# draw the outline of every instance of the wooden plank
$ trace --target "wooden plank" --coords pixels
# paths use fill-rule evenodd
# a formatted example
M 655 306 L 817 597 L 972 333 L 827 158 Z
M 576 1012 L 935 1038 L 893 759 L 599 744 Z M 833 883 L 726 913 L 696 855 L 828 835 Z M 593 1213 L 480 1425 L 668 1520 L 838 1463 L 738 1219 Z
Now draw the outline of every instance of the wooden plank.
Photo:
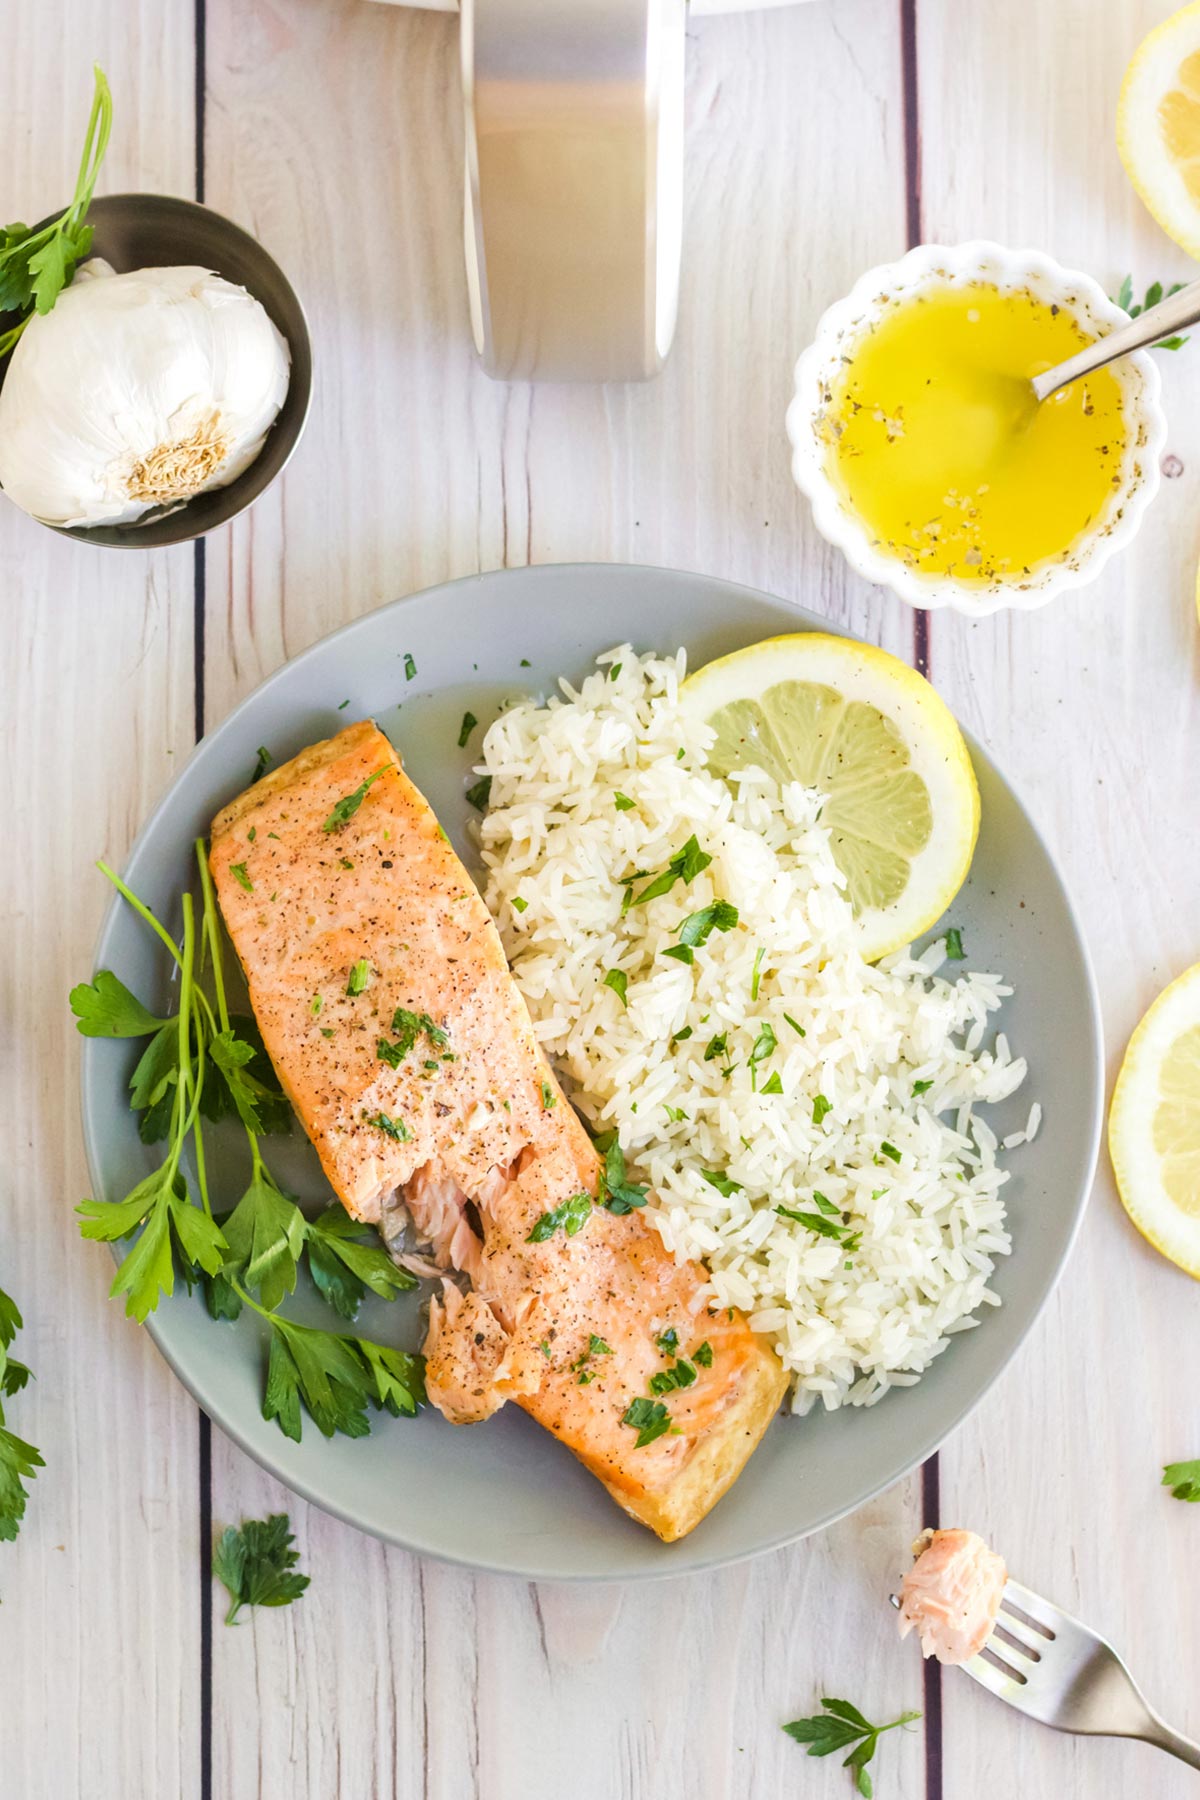
M 0 654 L 5 702 L 0 724 L 0 788 L 8 832 L 2 970 L 6 1055 L 0 1102 L 6 1169 L 0 1280 L 26 1313 L 21 1348 L 38 1380 L 10 1406 L 11 1425 L 41 1447 L 46 1458 L 17 1544 L 0 1546 L 0 1786 L 15 1796 L 199 1795 L 196 1410 L 147 1339 L 106 1296 L 112 1273 L 103 1251 L 80 1243 L 70 1207 L 89 1189 L 77 1128 L 78 1040 L 65 1004 L 67 987 L 90 974 L 93 941 L 107 896 L 92 860 L 103 853 L 119 864 L 139 822 L 192 743 L 192 551 L 114 554 L 55 537 L 4 501 L 0 506 Z M 106 67 L 115 97 L 115 127 L 101 188 L 190 191 L 192 10 L 185 0 L 130 0 L 120 9 L 78 0 L 49 19 L 41 6 L 6 10 L 0 105 L 7 214 L 37 215 L 71 195 L 90 95 L 90 56 Z
M 482 377 L 470 352 L 460 248 L 461 173 L 456 22 L 349 1 L 317 9 L 298 0 L 223 0 L 209 9 L 208 199 L 257 232 L 293 276 L 309 308 L 317 352 L 317 394 L 308 439 L 279 488 L 210 546 L 207 699 L 214 721 L 274 666 L 337 624 L 399 594 L 466 571 L 558 559 L 621 559 L 701 568 L 774 589 L 909 652 L 912 620 L 866 591 L 816 538 L 789 476 L 783 421 L 794 359 L 822 311 L 866 264 L 904 248 L 898 36 L 880 29 L 873 0 L 706 22 L 690 32 L 687 275 L 679 339 L 664 376 L 646 388 L 503 388 Z M 917 1664 L 895 1657 L 883 1594 L 919 1515 L 916 1483 L 907 1483 L 819 1541 L 721 1575 L 625 1589 L 527 1588 L 387 1552 L 287 1495 L 216 1435 L 213 1514 L 218 1525 L 288 1506 L 315 1582 L 300 1606 L 216 1635 L 214 1791 L 232 1793 L 540 1800 L 568 1789 L 582 1800 L 703 1800 L 797 1789 L 840 1796 L 847 1779 L 836 1766 L 806 1762 L 777 1726 L 841 1685 L 868 1706 L 921 1705 Z M 903 1800 L 924 1792 L 921 1742 L 888 1746 L 887 1792 Z M 245 1718 L 249 1690 L 260 1696 L 257 1731 Z
M 1200 366 L 1194 348 L 1162 358 L 1173 470 L 1136 543 L 1097 584 L 1032 616 L 1002 615 L 976 624 L 939 615 L 932 633 L 936 683 L 1013 776 L 1060 857 L 1090 944 L 1102 993 L 1111 1081 L 1136 1018 L 1161 986 L 1200 955 L 1200 848 L 1194 790 L 1197 503 L 1200 493 Z M 1196 1287 L 1150 1251 L 1124 1220 L 1104 1156 L 1078 1250 L 1050 1307 L 1011 1372 L 942 1456 L 943 1519 L 988 1533 L 1024 1581 L 1092 1621 L 1123 1649 L 1151 1698 L 1182 1729 L 1200 1733 L 1194 1682 L 1200 1626 L 1189 1600 L 1195 1563 L 1195 1521 L 1157 1485 L 1162 1462 L 1197 1454 L 1200 1414 L 1185 1345 L 1194 1319 Z M 1195 270 L 1149 219 L 1126 182 L 1114 146 L 1114 112 L 1122 71 L 1137 42 L 1165 12 L 1160 0 L 1061 0 L 1055 7 L 1013 8 L 998 0 L 920 0 L 920 72 L 926 238 L 947 243 L 978 235 L 1042 247 L 1115 289 L 1128 269 L 1137 282 L 1191 278 Z M 946 1690 L 945 1794 L 981 1792 L 1003 1767 L 1010 1786 L 1073 1800 L 1098 1792 L 1190 1795 L 1195 1776 L 1144 1747 L 1061 1739 L 1010 1714 L 962 1680 L 949 1678 Z

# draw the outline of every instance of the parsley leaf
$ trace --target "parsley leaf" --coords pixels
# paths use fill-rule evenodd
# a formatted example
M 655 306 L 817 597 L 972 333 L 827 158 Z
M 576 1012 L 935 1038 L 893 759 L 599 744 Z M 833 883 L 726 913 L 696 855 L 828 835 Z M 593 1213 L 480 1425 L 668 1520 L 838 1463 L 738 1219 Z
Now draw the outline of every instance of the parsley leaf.
M 768 1023 L 763 1023 L 748 1059 L 751 1066 L 755 1066 L 773 1053 L 777 1046 L 777 1038 L 772 1026 Z
M 395 1070 L 414 1048 L 419 1037 L 424 1034 L 436 1049 L 443 1050 L 449 1043 L 449 1035 L 426 1013 L 415 1013 L 400 1006 L 393 1014 L 391 1029 L 397 1035 L 394 1043 L 382 1038 L 377 1041 L 377 1057 Z
M 355 816 L 362 804 L 371 785 L 395 766 L 387 764 L 375 771 L 354 790 L 337 801 L 328 817 L 324 822 L 322 829 L 327 834 L 339 829 L 346 824 Z
M 251 777 L 251 785 L 257 784 L 262 778 L 273 759 L 271 752 L 264 746 L 259 746 L 257 752 L 257 761 Z
M 695 958 L 693 949 L 689 946 L 681 944 L 665 948 L 662 952 L 663 955 L 690 966 L 694 963 Z
M 818 1235 L 840 1242 L 845 1241 L 846 1234 L 844 1228 L 819 1213 L 795 1210 L 780 1204 L 773 1208 L 777 1214 L 801 1224 Z
M 612 990 L 617 996 L 623 1006 L 627 1006 L 627 973 L 619 969 L 615 968 L 609 970 L 605 976 L 602 985 Z
M 396 1141 L 405 1142 L 409 1140 L 411 1135 L 407 1126 L 402 1119 L 392 1117 L 381 1111 L 372 1115 L 365 1115 L 366 1122 Z
M 924 1094 L 931 1090 L 934 1085 L 933 1079 L 916 1080 L 912 1086 L 912 1092 L 913 1096 L 919 1096 Z
M 130 1038 L 151 1035 L 166 1025 L 169 1021 L 154 1017 L 119 979 L 109 970 L 100 970 L 90 984 L 80 984 L 70 991 L 69 1004 L 77 1022 L 76 1028 L 80 1034 L 89 1037 Z
M 406 681 L 411 681 L 417 676 L 417 667 L 413 655 L 409 652 L 404 653 L 404 669 Z
M 724 933 L 736 927 L 739 916 L 737 907 L 723 900 L 718 900 L 690 915 L 683 921 L 679 933 L 679 944 L 695 948 L 703 946 L 714 929 Z
M 306 1236 L 306 1222 L 297 1204 L 277 1186 L 265 1166 L 257 1158 L 248 1188 L 222 1227 L 228 1247 L 221 1271 L 225 1277 L 236 1276 L 249 1288 L 258 1292 L 263 1305 L 269 1312 L 276 1309 L 286 1295 L 295 1291 L 298 1263 Z
M 660 1402 L 639 1396 L 632 1401 L 622 1417 L 621 1423 L 638 1431 L 635 1447 L 642 1448 L 667 1432 L 670 1426 L 670 1415 L 666 1407 Z
M 413 1417 L 425 1398 L 421 1359 L 360 1339 L 343 1337 L 298 1324 L 259 1308 L 272 1330 L 266 1389 L 262 1406 L 263 1418 L 276 1420 L 286 1436 L 301 1442 L 301 1402 L 326 1438 L 338 1432 L 354 1438 L 370 1434 L 366 1405 Z
M 654 1341 L 661 1354 L 665 1356 L 673 1357 L 678 1353 L 679 1343 L 679 1337 L 676 1328 L 669 1327 L 655 1337 Z
M 230 872 L 241 887 L 250 894 L 254 892 L 253 884 L 249 876 L 244 862 L 230 864 Z
M 416 1287 L 416 1277 L 395 1263 L 383 1247 L 375 1229 L 351 1217 L 337 1201 L 312 1220 L 304 1220 L 305 1248 L 309 1273 L 320 1294 L 339 1316 L 353 1323 L 368 1289 L 382 1300 L 392 1300 L 397 1293 Z
M 542 1243 L 553 1237 L 557 1230 L 562 1228 L 568 1238 L 574 1236 L 584 1227 L 591 1213 L 593 1203 L 590 1195 L 585 1192 L 580 1192 L 563 1201 L 551 1210 L 543 1213 L 533 1226 L 525 1241 L 531 1243 Z
M 902 1153 L 894 1146 L 890 1142 L 882 1141 L 880 1147 L 881 1153 L 886 1156 L 895 1163 L 899 1163 L 902 1159 Z
M 16 1537 L 25 1513 L 28 1497 L 25 1481 L 35 1479 L 37 1469 L 45 1465 L 39 1451 L 6 1428 L 4 1408 L 0 1403 L 0 1541 L 12 1541 Z M 9 1347 L 23 1322 L 15 1302 L 0 1289 L 0 1397 L 11 1398 L 22 1391 L 32 1377 L 28 1366 L 8 1355 Z
M 750 990 L 750 997 L 752 1002 L 756 1001 L 759 993 L 761 974 L 761 965 L 765 954 L 764 949 L 761 947 L 756 950 L 752 971 Z
M 766 1082 L 759 1091 L 763 1095 L 781 1095 L 783 1091 L 781 1079 L 778 1071 L 772 1071 Z
M 693 1353 L 694 1361 L 701 1366 L 707 1368 L 711 1367 L 713 1362 L 713 1353 L 711 1345 L 708 1340 L 704 1340 Z
M 367 989 L 371 972 L 371 965 L 367 959 L 363 958 L 355 962 L 350 971 L 346 992 L 349 997 L 358 997 Z
M 227 1242 L 213 1219 L 191 1204 L 186 1181 L 171 1159 L 140 1181 L 123 1201 L 108 1202 L 85 1199 L 75 1208 L 81 1217 L 80 1235 L 92 1241 L 115 1242 L 143 1227 L 135 1245 L 121 1263 L 110 1289 L 110 1295 L 126 1294 L 126 1314 L 142 1323 L 157 1306 L 161 1294 L 173 1294 L 175 1266 L 173 1250 L 180 1250 L 186 1269 L 197 1265 L 210 1277 L 220 1270 Z
M 703 1058 L 705 1062 L 714 1060 L 727 1053 L 727 1032 L 712 1036 L 705 1048 Z
M 965 956 L 961 931 L 958 927 L 948 928 L 945 934 L 946 957 L 951 960 L 963 960 Z
M 615 1131 L 596 1139 L 596 1148 L 604 1157 L 600 1204 L 616 1216 L 623 1216 L 646 1204 L 648 1190 L 646 1186 L 628 1182 L 624 1154 Z
M 808 1756 L 823 1757 L 850 1747 L 850 1753 L 843 1761 L 843 1766 L 854 1769 L 856 1790 L 865 1800 L 871 1800 L 873 1787 L 865 1766 L 873 1757 L 882 1733 L 910 1723 L 922 1717 L 919 1712 L 906 1712 L 884 1726 L 874 1726 L 849 1702 L 831 1698 L 821 1698 L 822 1713 L 785 1724 L 782 1728 L 794 1741 L 807 1745 Z
M 640 904 L 661 896 L 669 892 L 680 879 L 688 884 L 701 872 L 710 865 L 712 858 L 701 850 L 696 837 L 692 835 L 663 872 L 652 881 L 630 903 Z
M 468 803 L 477 810 L 482 813 L 486 811 L 489 804 L 493 777 L 489 774 L 482 777 L 466 790 L 465 797 Z
M 721 1175 L 718 1171 L 701 1170 L 702 1178 L 725 1197 L 729 1197 L 734 1193 L 742 1191 L 742 1184 L 725 1176 Z
M 614 795 L 614 805 L 616 810 L 621 811 L 632 810 L 635 806 L 635 801 L 625 794 L 618 791 Z
M 458 745 L 461 749 L 466 746 L 472 732 L 478 723 L 478 719 L 468 710 L 464 713 L 458 738 Z
M 812 1121 L 815 1126 L 820 1126 L 826 1116 L 832 1109 L 832 1103 L 822 1094 L 818 1093 L 814 1098 L 812 1112 Z
M 1163 1470 L 1162 1484 L 1171 1488 L 1172 1496 L 1178 1500 L 1192 1502 L 1200 1502 L 1200 1459 L 1167 1464 Z
M 549 1081 L 543 1080 L 540 1085 L 542 1107 L 543 1111 L 553 1110 L 557 1103 L 557 1099 Z
M 806 1037 L 806 1032 L 804 1028 L 797 1023 L 790 1015 L 784 1013 L 783 1016 L 786 1023 L 802 1038 Z
M 1149 286 L 1142 302 L 1134 304 L 1132 276 L 1127 274 L 1115 299 L 1116 303 L 1133 318 L 1156 305 L 1163 299 L 1180 291 L 1184 284 L 1177 282 L 1164 291 L 1163 283 L 1156 281 Z M 1173 335 L 1151 346 L 1174 351 L 1182 347 L 1190 340 L 1185 336 Z
M 309 1576 L 294 1572 L 298 1557 L 287 1514 L 276 1514 L 263 1521 L 244 1521 L 240 1531 L 229 1526 L 218 1539 L 213 1558 L 213 1573 L 230 1593 L 231 1605 L 224 1621 L 232 1626 L 242 1605 L 276 1607 L 288 1605 L 303 1595 L 310 1582 Z

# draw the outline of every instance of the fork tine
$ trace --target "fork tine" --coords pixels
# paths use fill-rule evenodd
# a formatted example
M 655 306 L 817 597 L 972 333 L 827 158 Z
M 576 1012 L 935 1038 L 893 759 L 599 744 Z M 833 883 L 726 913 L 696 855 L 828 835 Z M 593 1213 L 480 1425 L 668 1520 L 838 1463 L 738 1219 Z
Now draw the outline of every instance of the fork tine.
M 1062 1616 L 1057 1609 L 1044 1599 L 1010 1577 L 1007 1579 L 1001 1603 L 1001 1610 L 1006 1611 L 1006 1602 L 1018 1608 L 1051 1640 L 1056 1636 Z
M 1002 1603 L 1000 1612 L 988 1643 L 992 1643 L 992 1638 L 999 1637 L 1012 1653 L 1023 1661 L 1039 1662 L 1052 1641 L 1038 1630 L 1030 1627 L 1017 1617 L 1005 1609 Z M 999 1654 L 1004 1658 L 1004 1651 L 1000 1649 Z
M 1007 1672 L 998 1660 L 988 1660 L 986 1650 L 960 1664 L 961 1670 L 994 1695 L 1008 1702 L 1015 1702 L 1020 1694 L 1023 1683 L 1011 1672 Z

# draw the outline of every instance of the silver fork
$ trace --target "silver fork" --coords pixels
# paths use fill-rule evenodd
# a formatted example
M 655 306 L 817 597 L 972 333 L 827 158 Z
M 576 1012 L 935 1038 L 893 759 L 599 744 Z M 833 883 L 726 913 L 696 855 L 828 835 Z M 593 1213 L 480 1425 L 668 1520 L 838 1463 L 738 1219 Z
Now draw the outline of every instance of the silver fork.
M 977 1682 L 1012 1707 L 1058 1730 L 1085 1735 L 1103 1735 L 1142 1739 L 1200 1770 L 1200 1745 L 1169 1728 L 1145 1700 L 1119 1655 L 1109 1644 L 1081 1622 L 1010 1578 L 1006 1583 L 997 1622 L 983 1650 L 960 1666 Z

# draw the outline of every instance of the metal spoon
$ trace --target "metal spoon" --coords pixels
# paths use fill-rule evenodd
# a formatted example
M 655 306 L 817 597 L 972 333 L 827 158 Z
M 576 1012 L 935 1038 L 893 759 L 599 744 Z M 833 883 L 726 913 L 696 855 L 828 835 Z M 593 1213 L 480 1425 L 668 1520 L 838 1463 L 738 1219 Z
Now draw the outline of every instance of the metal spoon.
M 1039 403 L 1064 386 L 1130 352 L 1151 345 L 1185 327 L 1200 323 L 1200 279 L 1185 286 L 1126 324 L 1110 332 L 1077 354 L 1032 379 L 1032 387 Z

